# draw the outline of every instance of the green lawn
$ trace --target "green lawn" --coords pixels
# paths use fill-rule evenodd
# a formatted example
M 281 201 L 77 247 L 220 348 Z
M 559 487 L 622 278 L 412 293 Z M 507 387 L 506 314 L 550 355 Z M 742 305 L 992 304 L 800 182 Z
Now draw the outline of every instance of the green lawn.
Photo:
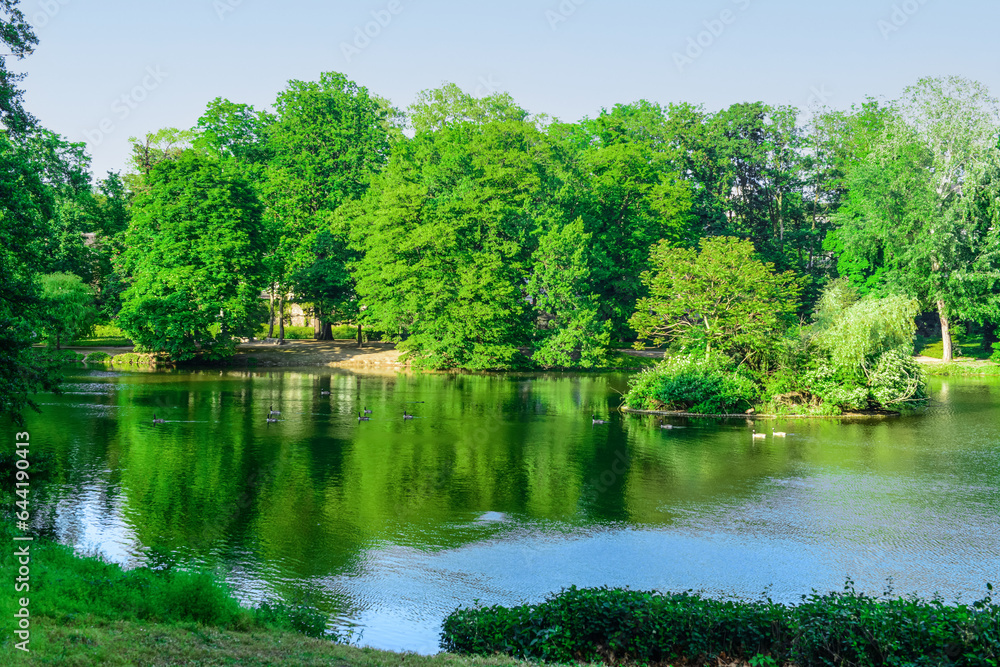
M 982 335 L 977 336 L 957 337 L 953 338 L 953 353 L 956 358 L 961 357 L 984 360 L 990 358 L 991 353 L 982 349 Z M 936 339 L 919 339 L 917 343 L 918 355 L 939 359 L 943 358 L 943 341 L 939 338 Z
M 162 665 L 223 665 L 297 667 L 328 665 L 370 667 L 499 667 L 531 664 L 504 657 L 479 658 L 444 653 L 431 657 L 359 648 L 293 633 L 271 630 L 234 631 L 210 627 L 193 623 L 169 624 L 102 619 L 90 616 L 60 618 L 38 617 L 33 618 L 30 654 L 18 655 L 8 664 L 78 666 L 82 667 L 96 664 L 157 666 Z M 0 649 L 6 655 L 21 654 L 7 641 Z

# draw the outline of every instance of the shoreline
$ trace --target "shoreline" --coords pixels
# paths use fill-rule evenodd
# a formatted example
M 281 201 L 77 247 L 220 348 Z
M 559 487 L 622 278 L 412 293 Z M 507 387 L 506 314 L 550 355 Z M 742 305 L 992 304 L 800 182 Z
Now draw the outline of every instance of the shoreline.
M 122 368 L 132 367 L 231 368 L 247 369 L 278 368 L 338 368 L 404 372 L 415 370 L 410 362 L 401 361 L 404 352 L 397 349 L 395 343 L 367 342 L 359 349 L 353 339 L 327 341 L 303 340 L 287 340 L 281 345 L 257 341 L 238 344 L 235 356 L 220 361 L 161 365 L 157 363 L 157 355 L 149 353 L 136 353 L 133 346 L 67 346 L 60 348 L 86 356 L 79 362 Z M 613 366 L 585 369 L 575 368 L 513 369 L 496 372 L 609 372 L 636 371 L 646 367 L 638 360 L 662 358 L 662 352 L 637 351 L 630 349 L 620 349 L 613 352 L 637 358 L 636 366 Z M 109 355 L 93 362 L 86 361 L 94 352 Z M 441 371 L 426 370 L 422 372 L 468 372 L 460 368 Z M 114 359 L 124 355 L 123 363 L 114 363 Z
M 640 414 L 692 418 L 731 418 L 754 419 L 787 419 L 791 418 L 812 419 L 883 419 L 900 417 L 901 413 L 896 412 L 878 413 L 847 413 L 836 415 L 763 414 L 729 413 L 717 414 L 695 413 L 676 411 L 660 411 L 632 409 L 624 406 L 619 408 L 621 412 L 633 414 Z

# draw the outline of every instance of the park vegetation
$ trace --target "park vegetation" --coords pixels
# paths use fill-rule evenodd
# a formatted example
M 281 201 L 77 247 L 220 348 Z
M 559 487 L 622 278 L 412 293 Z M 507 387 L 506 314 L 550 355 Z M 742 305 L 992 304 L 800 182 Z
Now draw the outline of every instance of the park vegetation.
M 286 337 L 284 312 L 294 300 L 318 319 L 313 337 L 326 340 L 342 329 L 396 343 L 414 366 L 435 369 L 598 368 L 613 364 L 621 347 L 664 345 L 669 359 L 634 382 L 630 407 L 725 411 L 759 409 L 826 413 L 919 406 L 924 399 L 920 373 L 909 360 L 915 322 L 924 335 L 942 336 L 944 361 L 953 357 L 952 333 L 970 331 L 992 346 L 1000 317 L 998 104 L 981 84 L 958 77 L 922 78 L 895 101 L 870 101 L 847 110 L 816 109 L 807 117 L 797 108 L 748 101 L 715 111 L 688 103 L 625 102 L 573 123 L 529 112 L 504 92 L 476 98 L 451 83 L 422 93 L 406 111 L 337 72 L 320 73 L 315 81 L 290 80 L 267 110 L 221 98 L 209 101 L 194 128 L 158 128 L 132 140 L 132 156 L 122 170 L 94 179 L 84 146 L 46 130 L 22 107 L 18 79 L 0 65 L 0 353 L 0 411 L 19 416 L 36 390 L 55 387 L 57 378 L 40 340 L 56 349 L 96 327 L 116 326 L 142 351 L 181 361 L 217 360 L 232 355 L 239 340 L 252 336 Z M 0 12 L 7 57 L 27 57 L 37 41 L 15 1 Z
M 442 645 L 448 651 L 478 655 L 506 654 L 523 659 L 565 664 L 595 662 L 617 665 L 656 664 L 748 664 L 756 666 L 794 665 L 798 667 L 849 665 L 861 667 L 923 665 L 958 667 L 988 667 L 1000 660 L 1000 606 L 993 599 L 990 584 L 984 598 L 969 604 L 946 604 L 939 598 L 872 596 L 856 592 L 850 580 L 840 592 L 805 594 L 797 605 L 778 604 L 768 599 L 756 601 L 716 600 L 694 592 L 666 593 L 611 589 L 567 589 L 539 604 L 508 608 L 499 606 L 458 609 L 443 622 Z

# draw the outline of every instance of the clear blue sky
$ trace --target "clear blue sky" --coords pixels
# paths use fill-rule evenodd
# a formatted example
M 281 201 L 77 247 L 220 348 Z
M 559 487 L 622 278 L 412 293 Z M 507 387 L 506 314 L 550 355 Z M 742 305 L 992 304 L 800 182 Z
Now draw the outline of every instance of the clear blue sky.
M 595 115 L 603 107 L 643 98 L 663 103 L 688 101 L 713 110 L 744 100 L 807 107 L 819 97 L 830 107 L 845 108 L 870 96 L 893 98 L 921 76 L 956 74 L 981 81 L 1000 95 L 1000 4 L 993 0 L 797 0 L 726 0 L 642 2 L 635 0 L 366 0 L 362 1 L 166 0 L 22 0 L 22 9 L 35 26 L 40 43 L 36 53 L 13 67 L 29 72 L 25 82 L 27 107 L 48 127 L 76 141 L 88 139 L 96 174 L 125 167 L 129 136 L 166 126 L 191 127 L 211 99 L 220 96 L 266 108 L 289 79 L 316 79 L 321 71 L 340 71 L 402 108 L 411 104 L 417 92 L 450 80 L 472 93 L 505 90 L 533 113 L 546 113 L 568 121 Z M 369 24 L 370 43 L 346 57 L 343 44 L 355 45 L 356 32 L 380 17 L 385 25 Z

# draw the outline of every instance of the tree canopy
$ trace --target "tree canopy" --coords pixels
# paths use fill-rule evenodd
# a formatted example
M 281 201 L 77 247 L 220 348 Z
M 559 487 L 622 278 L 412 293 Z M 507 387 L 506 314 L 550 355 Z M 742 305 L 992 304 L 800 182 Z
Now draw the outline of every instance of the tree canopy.
M 127 277 L 118 322 L 140 347 L 153 351 L 166 351 L 173 359 L 216 358 L 231 355 L 239 337 L 254 335 L 264 314 L 260 294 L 265 282 L 263 262 L 264 240 L 261 228 L 261 208 L 250 187 L 237 175 L 227 173 L 215 162 L 189 149 L 174 160 L 161 161 L 149 173 L 146 189 L 136 196 L 120 262 L 121 273 Z

